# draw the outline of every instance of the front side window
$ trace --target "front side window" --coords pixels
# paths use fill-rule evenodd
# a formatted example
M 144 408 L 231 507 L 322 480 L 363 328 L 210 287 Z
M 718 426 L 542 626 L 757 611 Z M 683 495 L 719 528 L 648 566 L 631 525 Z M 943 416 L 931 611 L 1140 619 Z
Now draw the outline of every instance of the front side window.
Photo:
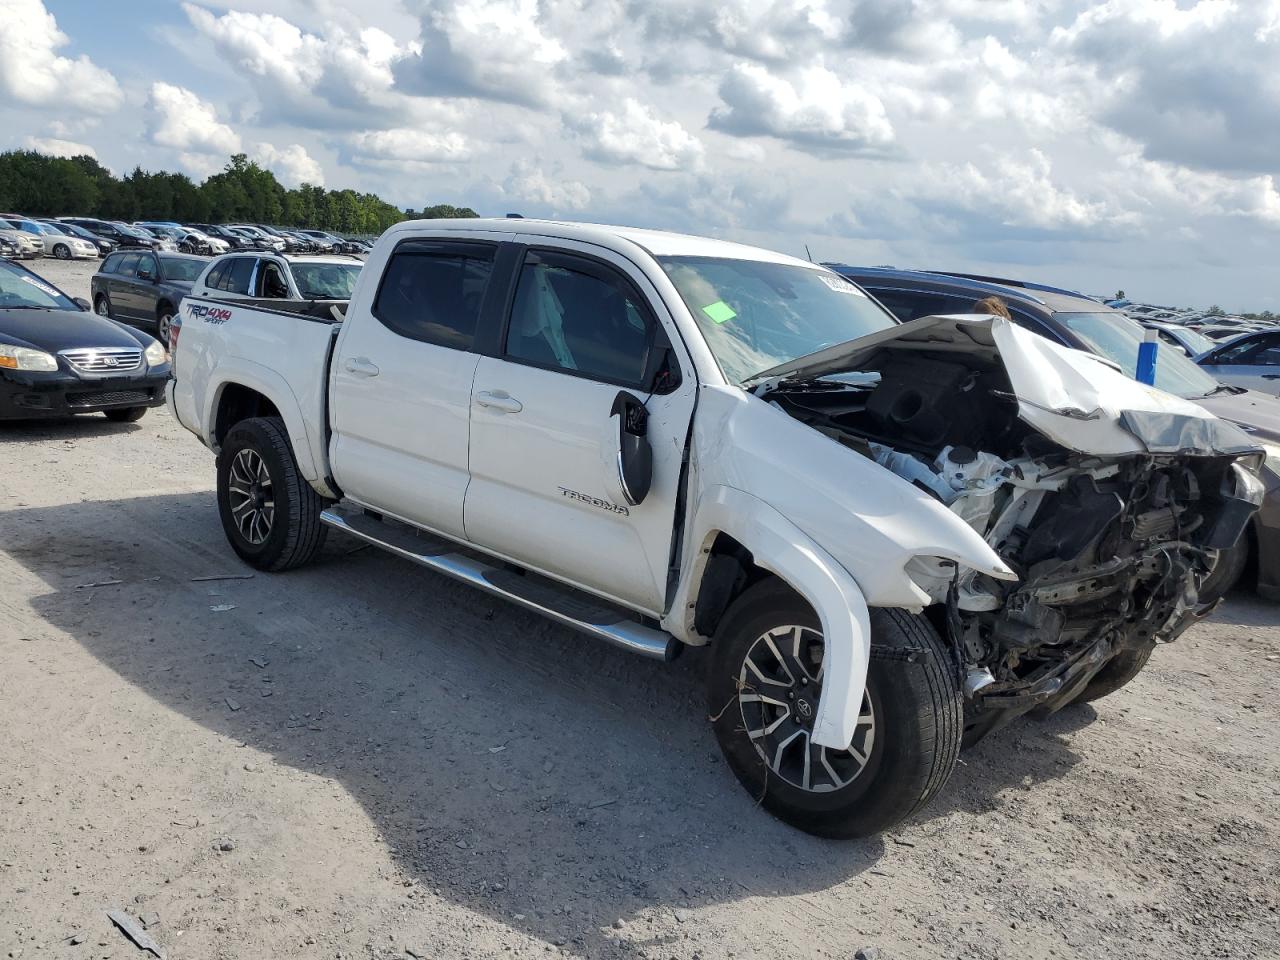
M 147 279 L 155 279 L 158 275 L 158 269 L 156 261 L 154 257 L 148 254 L 140 257 L 138 263 L 137 274 L 140 278 Z
M 643 298 L 621 274 L 594 261 L 565 254 L 530 252 L 525 260 L 518 283 L 506 341 L 507 357 L 546 368 L 556 368 L 595 380 L 638 387 L 643 383 L 655 326 Z
M 833 346 L 894 326 L 894 317 L 869 298 L 855 284 L 827 270 L 795 264 L 708 257 L 658 257 L 658 261 L 679 292 L 728 380 L 739 384 L 768 369 Z
M 495 247 L 490 244 L 435 244 L 425 241 L 408 241 L 396 249 L 387 265 L 373 308 L 374 316 L 388 328 L 404 337 L 459 350 L 470 350 L 473 345 L 484 294 L 492 270 Z M 304 281 L 296 278 L 300 288 Z
M 263 260 L 260 264 L 256 280 L 255 296 L 268 299 L 283 299 L 289 296 L 288 284 L 281 268 L 276 262 Z

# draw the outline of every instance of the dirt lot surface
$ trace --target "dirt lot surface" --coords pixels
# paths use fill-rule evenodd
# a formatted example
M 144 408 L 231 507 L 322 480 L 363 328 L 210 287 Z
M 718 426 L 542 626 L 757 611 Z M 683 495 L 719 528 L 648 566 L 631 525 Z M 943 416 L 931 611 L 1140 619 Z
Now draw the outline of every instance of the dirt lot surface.
M 1280 956 L 1280 607 L 1243 595 L 1156 656 L 1134 684 L 1109 699 L 998 733 L 965 755 L 947 791 L 917 819 L 878 840 L 838 843 L 809 838 L 770 819 L 740 789 L 719 757 L 703 709 L 697 652 L 670 666 L 641 662 L 335 534 L 318 564 L 290 574 L 221 581 L 196 578 L 249 573 L 226 547 L 213 500 L 213 457 L 160 409 L 133 425 L 97 418 L 0 429 L 0 956 L 143 957 L 107 920 L 108 908 L 129 911 L 173 958 L 470 958 L 561 954 L 584 958 L 851 958 L 862 947 L 884 958 L 1255 958 Z M 85 295 L 91 266 L 42 263 L 39 269 L 74 295 Z

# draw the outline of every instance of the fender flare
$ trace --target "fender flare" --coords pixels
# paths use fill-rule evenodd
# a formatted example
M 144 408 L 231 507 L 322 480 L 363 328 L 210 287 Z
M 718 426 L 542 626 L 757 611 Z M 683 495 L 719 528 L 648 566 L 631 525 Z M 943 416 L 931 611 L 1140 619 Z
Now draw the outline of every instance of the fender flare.
M 243 358 L 229 357 L 220 361 L 216 371 L 216 379 L 211 382 L 205 394 L 205 406 L 201 418 L 206 444 L 212 449 L 217 449 L 214 438 L 218 408 L 225 389 L 232 385 L 242 386 L 260 393 L 273 403 L 284 421 L 299 471 L 308 482 L 314 483 L 323 479 L 317 467 L 301 406 L 285 379 L 273 370 Z
M 756 564 L 780 577 L 812 606 L 822 626 L 825 644 L 824 682 L 816 713 L 813 739 L 818 745 L 846 750 L 852 739 L 861 707 L 869 661 L 871 638 L 868 606 L 860 587 L 842 566 L 768 503 L 735 488 L 717 485 L 700 499 L 693 519 L 690 554 L 686 557 L 688 574 L 682 581 L 667 618 L 681 621 L 663 626 L 687 642 L 693 639 L 692 618 L 696 592 L 711 546 L 718 534 L 726 533 L 751 551 Z

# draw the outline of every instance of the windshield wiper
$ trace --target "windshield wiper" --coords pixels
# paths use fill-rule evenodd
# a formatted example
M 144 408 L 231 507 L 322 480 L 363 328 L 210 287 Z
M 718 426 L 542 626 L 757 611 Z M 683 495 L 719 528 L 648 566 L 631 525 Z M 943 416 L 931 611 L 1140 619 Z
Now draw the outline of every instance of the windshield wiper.
M 1224 383 L 1220 383 L 1207 393 L 1200 396 L 1200 399 L 1211 397 L 1224 393 L 1236 395 L 1246 392 L 1245 388 Z

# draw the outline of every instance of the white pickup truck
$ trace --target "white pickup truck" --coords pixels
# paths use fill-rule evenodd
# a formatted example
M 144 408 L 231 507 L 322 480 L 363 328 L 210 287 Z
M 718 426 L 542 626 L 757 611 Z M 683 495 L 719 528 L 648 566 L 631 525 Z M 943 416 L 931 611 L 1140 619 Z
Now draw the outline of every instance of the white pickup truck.
M 1260 499 L 1260 451 L 1242 432 L 1196 406 L 1139 384 L 1096 360 L 991 316 L 928 317 L 902 325 L 857 286 L 816 265 L 742 245 L 644 230 L 525 220 L 402 222 L 376 243 L 345 312 L 196 295 L 184 300 L 175 330 L 171 412 L 217 454 L 217 496 L 225 533 L 236 553 L 260 570 L 283 570 L 313 559 L 332 527 L 639 654 L 668 659 L 685 645 L 708 645 L 707 715 L 739 780 L 777 816 L 810 832 L 839 837 L 877 832 L 917 810 L 944 786 L 963 744 L 1035 708 L 1050 711 L 1112 692 L 1137 675 L 1156 643 L 1175 639 L 1202 611 L 1196 592 L 1219 550 L 1232 545 Z

